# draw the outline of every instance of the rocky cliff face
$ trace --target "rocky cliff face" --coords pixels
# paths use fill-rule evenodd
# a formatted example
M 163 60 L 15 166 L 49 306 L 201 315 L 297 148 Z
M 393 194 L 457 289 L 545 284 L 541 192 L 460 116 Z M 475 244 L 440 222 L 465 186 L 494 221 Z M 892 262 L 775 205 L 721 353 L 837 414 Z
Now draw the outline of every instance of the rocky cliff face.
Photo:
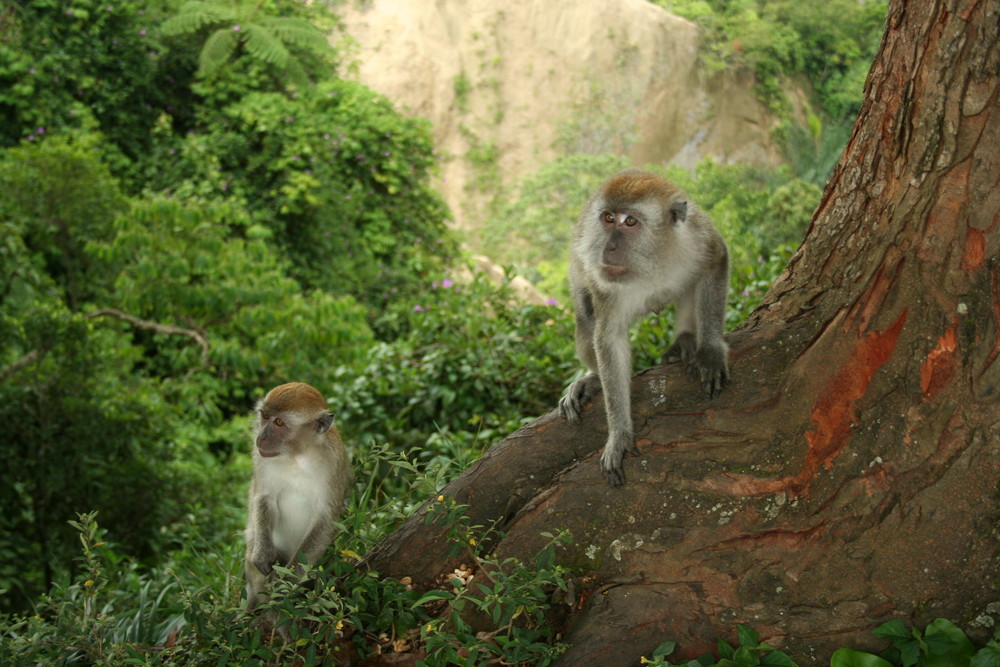
M 436 145 L 443 158 L 440 188 L 461 228 L 474 229 L 481 221 L 483 204 L 499 187 L 508 186 L 563 151 L 626 153 L 634 164 L 673 163 L 690 167 L 707 155 L 724 162 L 776 163 L 779 155 L 768 134 L 776 121 L 756 100 L 751 90 L 752 80 L 729 71 L 710 74 L 700 67 L 697 53 L 698 31 L 695 25 L 642 0 L 512 0 L 500 4 L 491 0 L 371 0 L 342 7 L 348 35 L 357 42 L 357 71 L 350 75 L 397 102 L 404 110 L 431 120 Z

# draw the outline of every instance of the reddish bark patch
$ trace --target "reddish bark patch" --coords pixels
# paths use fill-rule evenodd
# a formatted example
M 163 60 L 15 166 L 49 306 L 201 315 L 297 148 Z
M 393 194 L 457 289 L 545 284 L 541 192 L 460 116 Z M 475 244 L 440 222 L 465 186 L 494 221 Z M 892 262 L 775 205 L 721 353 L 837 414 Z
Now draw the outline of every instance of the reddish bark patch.
M 871 381 L 878 369 L 887 362 L 895 348 L 896 342 L 906 320 L 907 313 L 904 309 L 894 324 L 884 333 L 872 332 L 862 338 L 848 361 L 837 376 L 832 380 L 812 410 L 812 418 L 815 428 L 805 436 L 809 446 L 802 471 L 795 478 L 803 490 L 812 479 L 821 464 L 831 465 L 834 458 L 842 452 L 847 443 L 855 415 L 855 403 L 864 396 Z
M 966 239 L 966 247 L 962 262 L 962 268 L 967 272 L 975 271 L 981 267 L 985 258 L 986 246 L 985 235 L 977 229 L 969 227 Z
M 953 325 L 941 335 L 936 345 L 927 356 L 921 366 L 921 389 L 925 400 L 932 400 L 942 388 L 948 385 L 954 375 L 955 365 L 955 352 L 957 348 L 957 338 L 956 327 Z
M 814 428 L 805 435 L 808 447 L 801 469 L 797 474 L 780 479 L 764 478 L 726 473 L 707 479 L 700 485 L 703 490 L 742 496 L 763 495 L 784 492 L 797 496 L 807 496 L 809 487 L 821 465 L 832 466 L 833 460 L 843 451 L 850 439 L 850 432 L 855 419 L 855 405 L 865 394 L 874 375 L 890 358 L 908 315 L 905 309 L 893 325 L 884 332 L 873 331 L 861 338 L 841 370 L 827 385 L 812 409 L 811 416 Z

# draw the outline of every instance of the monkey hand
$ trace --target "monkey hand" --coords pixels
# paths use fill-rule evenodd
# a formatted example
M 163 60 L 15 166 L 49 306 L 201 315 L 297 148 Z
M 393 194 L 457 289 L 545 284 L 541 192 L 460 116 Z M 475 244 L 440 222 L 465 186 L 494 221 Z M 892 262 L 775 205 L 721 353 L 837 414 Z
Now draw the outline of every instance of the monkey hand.
M 727 364 L 727 349 L 723 346 L 716 347 L 710 346 L 704 346 L 699 348 L 689 369 L 693 366 L 696 370 L 700 381 L 702 390 L 706 398 L 716 398 L 730 378 Z
M 609 437 L 601 457 L 601 467 L 609 484 L 613 488 L 621 487 L 625 480 L 622 462 L 626 452 L 638 456 L 640 453 L 630 433 L 612 433 Z
M 259 549 L 255 551 L 251 558 L 251 562 L 262 574 L 267 575 L 272 574 L 274 562 L 277 562 L 277 553 L 272 550 Z
M 576 424 L 580 423 L 583 406 L 590 402 L 601 388 L 599 377 L 593 373 L 589 373 L 583 377 L 578 379 L 571 384 L 565 396 L 560 399 L 559 408 L 561 416 L 569 422 Z

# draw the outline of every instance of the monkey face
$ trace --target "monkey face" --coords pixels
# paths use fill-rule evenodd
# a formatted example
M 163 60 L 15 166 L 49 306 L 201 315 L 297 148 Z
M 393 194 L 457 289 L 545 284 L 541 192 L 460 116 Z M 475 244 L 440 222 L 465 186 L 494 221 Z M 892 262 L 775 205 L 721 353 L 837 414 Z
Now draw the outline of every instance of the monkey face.
M 332 424 L 332 416 L 326 409 L 325 399 L 315 389 L 303 383 L 291 383 L 274 388 L 257 406 L 256 442 L 257 450 L 261 456 L 270 458 L 287 451 L 296 451 L 305 447 L 322 437 Z
M 603 211 L 599 217 L 605 228 L 605 241 L 601 255 L 601 270 L 606 278 L 614 280 L 624 276 L 630 271 L 630 253 L 635 237 L 641 235 L 642 231 L 639 219 L 631 213 L 620 211 Z
M 286 447 L 292 428 L 281 416 L 260 412 L 258 416 L 258 430 L 256 438 L 256 446 L 261 456 L 266 457 L 278 456 Z

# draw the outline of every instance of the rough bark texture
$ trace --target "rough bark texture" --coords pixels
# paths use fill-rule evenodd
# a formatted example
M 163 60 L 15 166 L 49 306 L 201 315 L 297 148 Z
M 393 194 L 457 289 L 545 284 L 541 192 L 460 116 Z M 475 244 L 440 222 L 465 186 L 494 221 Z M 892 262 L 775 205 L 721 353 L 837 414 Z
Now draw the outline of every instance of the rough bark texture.
M 869 630 L 892 617 L 920 625 L 942 615 L 975 632 L 988 630 L 1000 605 L 1000 410 L 1000 266 L 1000 115 L 998 97 L 1000 1 L 994 0 L 893 1 L 882 46 L 871 70 L 859 121 L 799 252 L 758 310 L 729 337 L 733 383 L 714 401 L 705 401 L 677 366 L 656 367 L 637 374 L 632 385 L 636 439 L 643 456 L 625 458 L 626 486 L 609 489 L 598 466 L 606 429 L 601 400 L 586 408 L 582 426 L 566 424 L 553 412 L 498 444 L 443 492 L 468 505 L 473 523 L 499 522 L 506 536 L 495 546 L 497 553 L 530 559 L 543 542 L 540 532 L 568 527 L 576 539 L 560 556 L 582 576 L 568 626 L 566 665 L 633 665 L 663 640 L 674 639 L 686 658 L 711 650 L 719 635 L 732 639 L 736 622 L 748 624 L 803 663 L 826 660 L 836 647 L 882 648 Z M 385 575 L 410 577 L 426 586 L 450 566 L 448 546 L 434 527 L 425 526 L 421 512 L 372 552 L 369 563 Z

